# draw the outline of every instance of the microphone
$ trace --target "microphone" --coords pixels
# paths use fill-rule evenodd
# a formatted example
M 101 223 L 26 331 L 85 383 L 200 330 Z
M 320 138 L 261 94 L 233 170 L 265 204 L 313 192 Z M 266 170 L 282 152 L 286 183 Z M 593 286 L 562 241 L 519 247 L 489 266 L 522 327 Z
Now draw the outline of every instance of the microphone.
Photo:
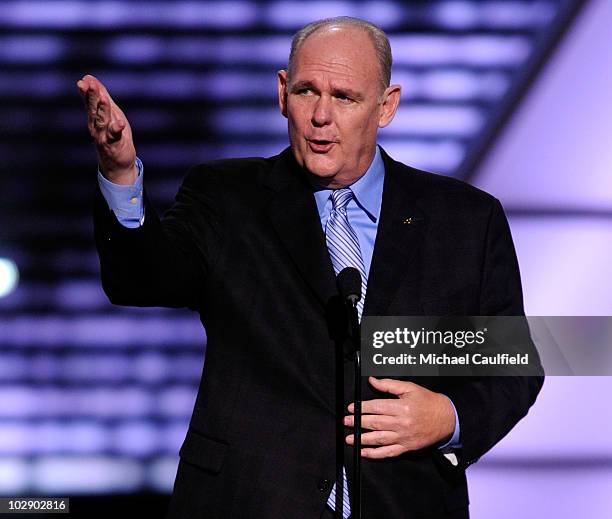
M 337 287 L 342 299 L 350 301 L 351 305 L 356 305 L 362 296 L 361 291 L 361 274 L 355 267 L 346 267 L 337 275 Z
M 337 288 L 342 298 L 347 305 L 349 314 L 352 341 L 354 350 L 354 435 L 353 458 L 353 474 L 354 488 L 351 518 L 362 519 L 361 488 L 361 421 L 362 409 L 360 335 L 360 329 L 357 305 L 362 296 L 361 289 L 361 274 L 355 267 L 346 267 L 337 275 Z

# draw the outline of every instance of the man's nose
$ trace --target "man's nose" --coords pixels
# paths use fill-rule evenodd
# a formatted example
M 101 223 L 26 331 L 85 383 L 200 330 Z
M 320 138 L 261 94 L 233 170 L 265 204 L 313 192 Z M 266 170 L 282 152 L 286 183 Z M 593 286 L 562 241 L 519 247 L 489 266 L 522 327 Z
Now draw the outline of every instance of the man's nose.
M 312 115 L 312 124 L 315 126 L 323 126 L 331 123 L 331 115 L 332 109 L 330 96 L 323 94 L 319 96 L 314 108 Z

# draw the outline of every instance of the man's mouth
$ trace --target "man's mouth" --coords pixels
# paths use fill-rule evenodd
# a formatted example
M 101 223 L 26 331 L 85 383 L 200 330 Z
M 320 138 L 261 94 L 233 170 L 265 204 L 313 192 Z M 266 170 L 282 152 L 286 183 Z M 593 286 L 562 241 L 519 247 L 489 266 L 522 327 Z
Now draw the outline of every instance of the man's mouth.
M 322 139 L 307 139 L 310 147 L 313 152 L 318 153 L 325 153 L 329 151 L 336 143 L 335 141 L 326 140 Z

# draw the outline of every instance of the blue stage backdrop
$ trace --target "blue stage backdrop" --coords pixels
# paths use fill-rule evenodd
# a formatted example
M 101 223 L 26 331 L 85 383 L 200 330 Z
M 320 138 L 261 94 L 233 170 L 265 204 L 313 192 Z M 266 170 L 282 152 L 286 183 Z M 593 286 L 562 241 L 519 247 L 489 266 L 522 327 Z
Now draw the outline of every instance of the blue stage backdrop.
M 543 227 L 531 227 L 529 217 L 547 205 L 547 193 L 556 183 L 552 166 L 544 164 L 538 176 L 517 175 L 512 166 L 526 149 L 514 149 L 501 170 L 471 161 L 488 137 L 508 100 L 528 84 L 526 73 L 559 31 L 559 23 L 575 2 L 556 0 L 510 1 L 299 1 L 6 1 L 0 5 L 0 388 L 0 495 L 67 495 L 172 490 L 180 445 L 185 435 L 205 357 L 205 335 L 196 315 L 186 310 L 122 308 L 111 305 L 101 290 L 90 208 L 96 183 L 96 158 L 86 130 L 86 117 L 75 83 L 87 72 L 101 78 L 132 123 L 138 154 L 144 163 L 148 189 L 160 213 L 168 208 L 189 165 L 213 158 L 276 154 L 288 145 L 286 123 L 276 106 L 276 71 L 286 66 L 291 35 L 305 23 L 328 16 L 351 15 L 370 19 L 389 33 L 394 53 L 393 82 L 402 83 L 402 105 L 394 122 L 381 132 L 380 143 L 396 158 L 417 167 L 478 182 L 507 204 L 524 271 L 528 312 L 542 314 L 579 313 L 581 298 L 565 308 L 546 304 L 563 296 L 553 290 L 554 300 L 534 287 L 557 260 L 536 255 L 563 219 L 563 199 Z M 508 485 L 530 481 L 524 446 L 531 445 L 523 432 L 492 464 L 499 479 L 512 467 L 512 455 L 524 454 Z M 562 459 L 567 445 L 555 442 L 555 433 L 534 427 L 526 426 L 548 450 L 545 459 Z M 576 205 L 583 213 L 609 204 L 595 188 Z M 502 491 L 482 472 L 475 472 L 476 493 L 483 496 Z M 606 229 L 581 245 L 597 248 L 601 237 L 610 233 L 609 211 L 594 216 Z M 612 254 L 608 244 L 593 263 L 595 269 L 605 268 Z M 612 313 L 603 295 L 592 313 Z M 604 442 L 609 461 L 612 457 L 611 433 Z M 475 517 L 493 517 L 485 506 Z M 538 461 L 538 446 L 528 454 Z M 540 160 L 532 147 L 530 157 Z

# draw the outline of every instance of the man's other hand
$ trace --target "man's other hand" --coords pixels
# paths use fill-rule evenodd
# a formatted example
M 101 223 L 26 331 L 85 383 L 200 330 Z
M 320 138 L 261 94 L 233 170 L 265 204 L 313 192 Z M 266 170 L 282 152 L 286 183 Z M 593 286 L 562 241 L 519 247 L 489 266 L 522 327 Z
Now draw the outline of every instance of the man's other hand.
M 361 448 L 362 457 L 376 459 L 397 456 L 406 452 L 424 448 L 450 438 L 455 430 L 455 413 L 450 399 L 442 394 L 434 392 L 411 382 L 391 379 L 377 379 L 369 376 L 369 383 L 378 391 L 390 393 L 399 398 L 393 399 L 377 399 L 362 402 L 362 431 L 361 440 L 362 446 L 376 446 Z M 344 417 L 344 425 L 354 427 L 354 416 L 351 414 Z M 351 445 L 355 442 L 352 434 L 346 437 L 347 443 Z M 354 413 L 354 402 L 347 407 L 350 413 Z
M 139 173 L 135 165 L 136 154 L 130 125 L 123 111 L 118 107 L 109 94 L 105 86 L 95 77 L 91 75 L 86 75 L 76 83 L 86 107 L 88 116 L 88 129 L 96 147 L 101 172 L 110 181 L 119 184 L 130 185 L 134 183 Z

